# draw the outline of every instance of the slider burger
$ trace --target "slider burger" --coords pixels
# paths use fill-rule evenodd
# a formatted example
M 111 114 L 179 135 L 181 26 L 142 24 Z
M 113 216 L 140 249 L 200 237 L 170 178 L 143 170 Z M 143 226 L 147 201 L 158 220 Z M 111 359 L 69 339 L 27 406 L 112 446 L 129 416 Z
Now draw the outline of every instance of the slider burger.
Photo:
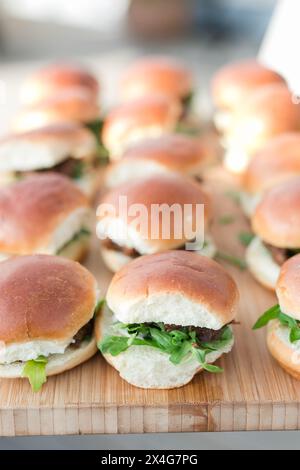
M 91 72 L 80 66 L 73 64 L 51 64 L 38 70 L 30 76 L 28 78 L 23 84 L 21 88 L 21 99 L 24 105 L 32 105 L 49 98 L 57 93 L 70 88 L 79 87 L 87 90 L 97 101 L 99 93 L 99 84 L 97 80 Z
M 181 64 L 171 58 L 163 57 L 147 57 L 139 60 L 130 66 L 125 73 L 121 82 L 121 94 L 124 101 L 131 101 L 138 98 L 155 94 L 162 94 L 178 100 L 181 102 L 184 111 L 190 106 L 193 95 L 193 81 L 192 76 L 189 70 Z
M 200 180 L 203 172 L 208 166 L 212 160 L 207 149 L 201 140 L 184 134 L 166 134 L 156 138 L 141 140 L 124 151 L 121 159 L 109 165 L 106 174 L 106 183 L 107 187 L 114 187 L 131 180 L 157 174 L 164 174 L 169 172 L 185 174 Z
M 1 263 L 0 278 L 0 377 L 10 379 L 23 377 L 28 379 L 34 392 L 38 391 L 46 381 L 48 376 L 59 374 L 80 364 L 95 354 L 97 348 L 93 330 L 94 315 L 97 310 L 97 288 L 95 279 L 89 271 L 79 264 L 59 257 L 43 255 L 13 257 Z
M 293 132 L 282 134 L 273 138 L 259 151 L 253 156 L 243 177 L 243 189 L 240 200 L 245 213 L 250 217 L 256 206 L 261 199 L 264 192 L 277 184 L 292 178 L 296 176 L 300 176 L 300 133 Z
M 179 251 L 170 251 L 164 253 L 149 255 L 138 259 L 126 266 L 113 277 L 107 293 L 107 303 L 97 317 L 95 324 L 95 332 L 99 348 L 108 362 L 119 371 L 121 377 L 132 385 L 143 388 L 169 389 L 182 386 L 191 381 L 195 374 L 203 370 L 214 373 L 222 372 L 221 367 L 212 364 L 224 353 L 228 353 L 232 348 L 234 340 L 230 324 L 235 317 L 239 298 L 236 284 L 223 267 L 208 258 L 191 252 Z
M 0 260 L 16 255 L 43 253 L 51 255 L 58 255 L 77 260 L 81 260 L 87 252 L 90 244 L 91 235 L 93 228 L 93 215 L 86 196 L 68 179 L 61 175 L 50 173 L 28 177 L 21 181 L 5 187 L 0 188 Z
M 120 159 L 126 148 L 139 140 L 147 138 L 154 138 L 174 130 L 180 117 L 181 111 L 181 107 L 179 103 L 176 99 L 170 97 L 159 95 L 154 95 L 137 99 L 131 102 L 121 105 L 110 112 L 107 116 L 104 123 L 102 134 L 102 141 L 109 153 L 112 160 Z
M 189 178 L 177 175 L 167 174 L 151 176 L 121 185 L 104 195 L 97 211 L 98 220 L 97 229 L 97 234 L 101 241 L 101 252 L 104 260 L 109 269 L 115 272 L 130 261 L 142 255 L 160 252 L 170 249 L 180 249 L 185 250 L 187 242 L 193 243 L 197 239 L 198 245 L 191 248 L 212 258 L 216 252 L 216 248 L 208 232 L 211 215 L 211 204 L 210 197 L 204 191 L 198 183 Z M 203 245 L 198 238 L 203 238 L 202 229 L 205 230 L 205 241 Z
M 227 133 L 224 145 L 226 149 L 224 160 L 225 167 L 230 171 L 237 173 L 243 173 L 247 167 L 252 156 L 266 144 L 269 140 L 277 135 L 287 132 L 300 131 L 300 105 L 295 103 L 292 95 L 287 86 L 281 83 L 276 83 L 263 86 L 252 92 L 243 102 L 237 111 L 235 112 Z
M 253 91 L 262 86 L 273 83 L 285 83 L 284 79 L 274 71 L 267 68 L 253 59 L 240 61 L 226 65 L 217 71 L 212 81 L 212 96 L 216 109 L 214 116 L 215 127 L 222 133 L 226 133 L 231 121 L 234 111 L 243 106 L 243 103 Z
M 61 123 L 26 132 L 8 135 L 0 139 L 0 180 L 1 184 L 9 183 L 24 177 L 29 173 L 36 172 L 42 172 L 51 170 L 69 177 L 88 195 L 93 195 L 98 186 L 99 174 L 99 158 L 97 155 L 97 142 L 92 132 L 78 124 L 70 123 Z
M 83 87 L 74 87 L 60 90 L 53 95 L 45 98 L 33 104 L 22 108 L 16 116 L 12 124 L 13 130 L 17 132 L 22 132 L 31 130 L 53 124 L 64 122 L 80 123 L 91 127 L 94 123 L 99 121 L 99 116 L 100 112 L 98 104 L 90 90 Z
M 251 219 L 253 231 L 256 235 L 247 248 L 246 255 L 246 259 L 249 269 L 257 280 L 265 286 L 274 290 L 279 274 L 281 265 L 289 258 L 299 252 L 300 248 L 300 177 L 295 177 L 276 186 L 268 190 L 264 195 L 261 201 L 257 206 Z
M 300 379 L 300 311 L 299 305 L 300 281 L 300 255 L 295 255 L 284 263 L 281 269 L 279 278 L 276 287 L 276 292 L 278 299 L 278 304 L 272 307 L 263 314 L 258 320 L 253 328 L 258 329 L 268 324 L 267 339 L 268 348 L 271 354 L 278 362 L 283 369 L 298 380 Z

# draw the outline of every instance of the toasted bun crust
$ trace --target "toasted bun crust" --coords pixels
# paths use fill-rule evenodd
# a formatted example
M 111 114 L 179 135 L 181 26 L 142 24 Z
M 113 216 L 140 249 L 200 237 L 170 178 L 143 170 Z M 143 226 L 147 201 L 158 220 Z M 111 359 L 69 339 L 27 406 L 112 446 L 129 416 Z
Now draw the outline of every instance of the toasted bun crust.
M 87 70 L 79 66 L 72 64 L 51 64 L 37 71 L 26 80 L 21 89 L 21 98 L 23 103 L 28 105 L 35 104 L 54 95 L 59 91 L 69 88 L 76 87 L 81 87 L 86 89 L 97 98 L 99 90 L 99 84 L 95 77 Z
M 253 156 L 245 173 L 243 183 L 246 190 L 251 193 L 261 193 L 273 186 L 300 174 L 300 133 L 292 132 L 277 136 L 272 139 L 259 151 Z
M 78 124 L 74 123 L 61 123 L 51 125 L 22 133 L 10 134 L 0 139 L 0 171 L 4 172 L 17 171 L 32 171 L 46 168 L 50 168 L 70 157 L 81 159 L 88 158 L 95 155 L 97 146 L 97 142 L 92 132 Z
M 19 113 L 14 120 L 12 126 L 15 131 L 20 132 L 26 131 L 49 125 L 55 123 L 66 122 L 87 123 L 99 118 L 99 107 L 92 94 L 88 89 L 80 87 L 75 87 L 59 91 L 56 94 L 44 99 L 33 105 L 25 107 Z
M 187 240 L 188 232 L 195 231 L 197 218 L 196 215 L 199 211 L 197 204 L 204 204 L 204 223 L 210 219 L 211 213 L 211 202 L 209 197 L 203 190 L 199 184 L 192 180 L 179 175 L 167 174 L 165 175 L 157 175 L 132 182 L 126 183 L 116 188 L 105 194 L 101 201 L 100 209 L 107 204 L 115 209 L 115 214 L 109 214 L 105 211 L 98 211 L 99 227 L 101 226 L 101 233 L 116 241 L 122 246 L 128 246 L 132 245 L 141 253 L 152 253 L 181 246 Z M 169 239 L 164 235 L 161 229 L 163 222 L 162 216 L 157 217 L 157 221 L 152 218 L 150 224 L 141 224 L 134 226 L 133 222 L 136 220 L 137 214 L 132 215 L 129 211 L 121 211 L 119 214 L 119 205 L 120 197 L 126 197 L 128 210 L 134 204 L 142 204 L 145 208 L 150 217 L 152 205 L 167 205 L 170 209 L 174 203 L 180 205 L 180 209 L 184 208 L 185 203 L 191 205 L 191 215 L 182 209 L 184 230 L 176 234 L 174 223 L 171 218 Z M 111 235 L 115 231 L 113 226 L 117 223 L 121 223 L 128 227 L 130 231 L 124 238 L 117 240 Z M 156 229 L 157 233 L 156 239 L 151 237 L 151 230 Z
M 160 322 L 183 325 L 191 325 L 218 329 L 229 322 L 235 317 L 238 303 L 238 291 L 235 283 L 228 273 L 216 262 L 204 256 L 186 251 L 170 251 L 163 253 L 140 257 L 128 264 L 114 276 L 107 292 L 107 302 L 109 307 L 120 321 L 127 323 L 144 322 Z
M 0 225 L 0 252 L 15 254 L 29 254 L 47 246 L 52 236 L 55 229 L 72 213 L 77 209 L 82 208 L 89 208 L 89 203 L 87 197 L 67 178 L 54 173 L 39 175 L 34 175 L 12 185 L 0 188 L 0 218 L 2 222 Z
M 193 86 L 192 74 L 182 65 L 171 58 L 163 57 L 147 57 L 138 61 L 128 68 L 122 79 L 121 86 L 121 94 L 123 99 L 127 101 L 141 97 L 158 93 L 181 99 L 188 95 L 191 91 Z
M 233 145 L 245 150 L 251 155 L 262 147 L 268 140 L 277 135 L 287 132 L 300 130 L 300 105 L 294 103 L 292 95 L 286 85 L 281 83 L 262 86 L 252 93 L 248 97 L 234 114 L 227 136 L 227 146 Z
M 287 248 L 300 248 L 300 176 L 293 179 L 282 183 L 268 190 L 264 195 L 261 201 L 257 206 L 252 218 L 252 225 L 254 232 L 260 236 L 266 242 L 278 247 Z
M 207 149 L 201 140 L 186 135 L 174 134 L 167 134 L 156 138 L 141 140 L 126 150 L 119 161 L 109 167 L 106 176 L 107 186 L 113 187 L 121 183 L 137 178 L 145 177 L 151 174 L 170 172 L 181 173 L 191 175 L 199 174 L 209 163 L 210 157 Z
M 170 389 L 182 386 L 191 381 L 195 374 L 203 370 L 196 360 L 192 360 L 175 365 L 170 362 L 168 355 L 154 348 L 145 346 L 140 347 L 136 346 L 131 346 L 128 350 L 116 356 L 105 354 L 104 356 L 108 363 L 117 369 L 123 379 L 135 386 L 148 389 Z M 101 341 L 106 335 L 116 334 L 116 331 L 111 329 L 115 317 L 113 317 L 106 307 L 104 308 L 102 314 L 97 317 L 95 323 L 95 330 L 97 341 Z M 222 354 L 230 351 L 233 345 L 233 342 L 220 350 L 207 354 L 207 361 L 211 363 L 217 360 Z
M 228 110 L 232 110 L 240 106 L 245 98 L 247 99 L 248 95 L 256 89 L 264 85 L 274 83 L 285 83 L 285 80 L 277 73 L 265 67 L 254 59 L 250 59 L 229 64 L 221 68 L 215 75 L 212 82 L 212 94 L 216 107 L 224 108 Z
M 161 95 L 154 95 L 152 96 L 144 97 L 122 105 L 114 109 L 107 115 L 102 132 L 102 139 L 104 144 L 109 151 L 112 159 L 119 159 L 126 147 L 138 140 L 149 137 L 156 137 L 162 134 L 173 130 L 181 114 L 181 106 L 177 100 Z
M 96 281 L 90 272 L 78 263 L 60 257 L 43 255 L 34 255 L 11 258 L 1 263 L 0 280 L 0 339 L 6 343 L 21 343 L 31 340 L 64 340 L 72 338 L 80 328 L 84 325 L 93 317 L 96 301 Z
M 299 254 L 290 258 L 282 265 L 279 278 L 276 287 L 276 292 L 279 302 L 281 310 L 286 314 L 300 321 L 300 256 Z
M 82 343 L 79 348 L 74 348 L 68 347 L 64 353 L 65 354 L 58 354 L 49 356 L 47 365 L 46 366 L 46 373 L 47 377 L 67 371 L 86 361 L 94 355 L 97 351 L 97 345 L 94 335 L 90 340 L 90 341 Z M 24 366 L 24 363 L 20 362 L 15 362 L 10 364 L 0 364 L 0 377 L 9 379 L 16 378 L 21 378 Z
M 267 342 L 268 348 L 271 354 L 279 363 L 282 368 L 288 373 L 298 380 L 300 380 L 300 352 L 294 348 L 292 344 L 287 341 L 283 332 L 282 327 L 278 321 L 274 321 L 268 326 L 267 338 Z

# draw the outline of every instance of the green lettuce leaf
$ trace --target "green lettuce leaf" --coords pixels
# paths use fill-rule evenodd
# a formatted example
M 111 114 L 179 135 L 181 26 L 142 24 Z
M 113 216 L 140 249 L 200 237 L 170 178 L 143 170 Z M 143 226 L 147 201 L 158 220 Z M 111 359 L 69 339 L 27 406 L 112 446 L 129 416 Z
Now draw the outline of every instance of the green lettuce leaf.
M 23 369 L 22 373 L 22 377 L 27 377 L 31 385 L 33 391 L 36 392 L 40 390 L 42 386 L 47 380 L 46 371 L 46 367 L 48 360 L 45 356 L 40 356 L 34 360 L 27 361 Z
M 253 327 L 254 330 L 261 328 L 267 325 L 271 321 L 276 319 L 284 326 L 290 329 L 290 333 L 289 338 L 292 343 L 296 341 L 300 340 L 300 322 L 282 312 L 279 305 L 277 304 L 266 311 L 256 322 Z
M 184 327 L 170 331 L 166 331 L 163 323 L 139 324 L 125 324 L 118 322 L 114 324 L 114 329 L 123 329 L 127 331 L 128 336 L 114 335 L 116 336 L 108 336 L 98 343 L 98 347 L 103 354 L 107 353 L 115 356 L 127 350 L 131 345 L 142 346 L 148 346 L 156 348 L 169 355 L 169 360 L 174 364 L 179 364 L 185 359 L 193 355 L 205 370 L 214 373 L 222 372 L 222 368 L 207 364 L 206 359 L 207 354 L 224 347 L 231 341 L 233 336 L 231 330 L 228 326 L 224 328 L 221 337 L 215 341 L 205 343 L 201 343 L 197 340 L 196 333 L 190 331 Z

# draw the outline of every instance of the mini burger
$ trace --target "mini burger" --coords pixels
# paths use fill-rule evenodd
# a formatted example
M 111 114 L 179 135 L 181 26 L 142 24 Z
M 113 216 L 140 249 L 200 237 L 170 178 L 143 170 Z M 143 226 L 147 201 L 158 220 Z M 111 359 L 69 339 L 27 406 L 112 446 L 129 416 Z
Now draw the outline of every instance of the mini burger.
M 12 124 L 13 130 L 17 132 L 23 132 L 62 122 L 67 122 L 80 123 L 90 127 L 99 121 L 100 110 L 97 102 L 93 94 L 87 88 L 81 87 L 74 87 L 57 91 L 55 95 L 52 95 L 41 100 L 34 104 L 22 108 L 16 116 Z
M 243 177 L 243 189 L 240 200 L 243 208 L 246 215 L 250 216 L 254 211 L 256 206 L 261 199 L 264 192 L 268 189 L 282 182 L 290 179 L 296 176 L 300 176 L 300 133 L 293 132 L 282 134 L 272 139 L 259 151 L 253 156 Z
M 38 391 L 46 381 L 48 376 L 59 374 L 80 364 L 95 354 L 97 348 L 93 330 L 94 315 L 97 310 L 97 293 L 96 282 L 93 276 L 81 265 L 72 261 L 53 256 L 41 255 L 35 255 L 12 258 L 1 263 L 0 278 L 0 377 L 9 379 L 23 377 L 28 379 L 33 390 Z
M 200 180 L 204 171 L 209 165 L 212 159 L 207 147 L 201 140 L 184 134 L 166 134 L 156 138 L 142 140 L 126 149 L 121 159 L 109 165 L 106 174 L 106 183 L 107 187 L 114 187 L 126 182 L 156 174 L 177 173 L 188 175 Z
M 250 60 L 244 60 L 226 65 L 219 70 L 217 72 L 213 78 L 212 85 L 212 96 L 216 109 L 214 116 L 215 125 L 219 132 L 226 134 L 231 122 L 233 113 L 241 107 L 243 107 L 243 103 L 253 91 L 262 86 L 273 83 L 285 83 L 284 79 L 276 72 L 265 67 L 254 59 Z
M 221 367 L 212 364 L 224 353 L 228 353 L 232 348 L 234 340 L 230 324 L 236 315 L 238 300 L 238 291 L 235 283 L 223 267 L 206 257 L 194 253 L 181 251 L 172 251 L 139 258 L 131 263 L 114 276 L 107 292 L 107 303 L 96 318 L 95 332 L 99 348 L 108 362 L 117 369 L 123 379 L 135 386 L 144 388 L 168 389 L 182 386 L 191 381 L 195 374 L 203 370 L 213 373 L 222 372 Z
M 117 107 L 108 114 L 105 120 L 102 133 L 102 141 L 112 160 L 120 159 L 126 148 L 142 139 L 149 138 L 155 138 L 165 133 L 171 132 L 175 129 L 181 114 L 181 107 L 179 103 L 176 99 L 170 97 L 159 95 L 152 95 L 154 96 L 143 97 Z
M 51 64 L 40 69 L 30 76 L 28 78 L 21 87 L 21 99 L 24 105 L 32 105 L 45 100 L 55 95 L 59 92 L 72 88 L 80 88 L 85 89 L 94 97 L 95 101 L 98 99 L 99 91 L 99 83 L 92 73 L 84 68 L 73 64 Z
M 226 137 L 224 144 L 226 151 L 224 159 L 225 167 L 230 171 L 237 173 L 243 173 L 247 167 L 253 155 L 259 150 L 272 138 L 280 134 L 287 132 L 300 131 L 300 105 L 295 102 L 291 93 L 285 84 L 279 83 L 262 86 L 251 93 L 234 114 L 229 128 Z
M 210 198 L 198 183 L 187 177 L 169 174 L 152 176 L 124 184 L 110 191 L 103 197 L 97 211 L 98 219 L 97 234 L 101 241 L 101 250 L 103 258 L 108 268 L 115 272 L 132 260 L 142 255 L 160 252 L 170 249 L 187 249 L 190 243 L 195 243 L 192 249 L 211 257 L 215 256 L 216 248 L 208 232 L 211 215 L 211 203 Z M 203 241 L 205 230 L 205 241 Z
M 281 268 L 280 275 L 276 287 L 276 292 L 278 299 L 278 304 L 272 307 L 263 314 L 258 320 L 253 328 L 258 329 L 268 324 L 267 341 L 268 348 L 270 352 L 284 370 L 297 379 L 300 380 L 300 255 L 296 255 L 285 262 Z
M 300 177 L 295 177 L 268 190 L 264 195 L 261 201 L 257 206 L 251 219 L 253 231 L 256 235 L 247 248 L 246 254 L 246 258 L 249 269 L 257 280 L 265 286 L 271 289 L 275 289 L 281 266 L 286 260 L 299 252 L 300 248 Z
M 124 101 L 131 101 L 138 98 L 155 94 L 162 94 L 178 100 L 181 102 L 184 111 L 190 106 L 193 95 L 193 80 L 190 71 L 184 66 L 171 58 L 163 57 L 147 57 L 139 60 L 128 68 L 122 79 L 121 86 L 121 94 Z
M 92 132 L 78 124 L 66 123 L 61 123 L 26 132 L 8 135 L 0 139 L 0 181 L 2 185 L 13 182 L 33 172 L 43 172 L 51 170 L 69 177 L 87 194 L 92 196 L 97 188 L 99 180 L 99 169 L 100 162 L 97 153 L 97 142 Z
M 16 255 L 40 253 L 59 255 L 76 260 L 81 260 L 87 252 L 90 244 L 91 234 L 93 230 L 93 215 L 86 196 L 68 179 L 61 175 L 50 173 L 28 177 L 21 181 L 5 187 L 0 188 L 0 260 Z

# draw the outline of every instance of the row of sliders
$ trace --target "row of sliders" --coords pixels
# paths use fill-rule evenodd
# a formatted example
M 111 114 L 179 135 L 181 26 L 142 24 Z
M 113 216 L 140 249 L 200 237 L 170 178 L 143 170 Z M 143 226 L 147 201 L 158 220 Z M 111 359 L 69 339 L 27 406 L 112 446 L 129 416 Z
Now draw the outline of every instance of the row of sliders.
M 156 58 L 142 60 L 129 69 L 122 82 L 119 105 L 106 115 L 103 124 L 98 105 L 99 88 L 89 73 L 77 68 L 52 66 L 39 72 L 24 85 L 22 92 L 24 107 L 17 118 L 17 132 L 0 141 L 1 179 L 14 183 L 0 189 L 0 230 L 1 254 L 0 291 L 1 339 L 5 346 L 0 353 L 0 375 L 4 377 L 28 377 L 35 391 L 41 388 L 47 376 L 62 372 L 84 361 L 96 352 L 97 346 L 105 357 L 129 383 L 142 388 L 173 388 L 189 382 L 198 371 L 221 372 L 221 368 L 213 363 L 233 346 L 232 323 L 236 314 L 238 299 L 237 287 L 228 273 L 212 259 L 219 253 L 209 232 L 212 215 L 211 195 L 200 184 L 206 168 L 213 163 L 209 150 L 200 138 L 177 133 L 183 122 L 188 124 L 193 82 L 190 72 L 172 60 Z M 243 73 L 232 88 L 227 104 L 219 104 L 229 124 L 222 128 L 222 142 L 231 142 L 243 164 L 241 198 L 257 235 L 247 247 L 247 260 L 250 270 L 265 285 L 274 289 L 282 271 L 288 270 L 300 244 L 296 212 L 300 191 L 300 179 L 293 179 L 297 171 L 298 109 L 282 77 L 253 62 L 242 64 Z M 148 232 L 150 225 L 131 228 L 129 218 L 118 212 L 120 197 L 126 197 L 127 205 L 139 204 L 148 209 L 148 222 L 152 222 L 150 208 L 154 205 L 204 205 L 205 242 L 197 253 L 185 251 L 186 243 L 194 241 L 186 236 L 151 239 Z M 94 277 L 73 260 L 81 260 L 89 247 L 91 235 L 95 230 L 95 217 L 90 202 L 99 186 L 103 145 L 108 153 L 110 162 L 105 173 L 105 192 L 100 201 L 114 209 L 113 216 L 97 212 L 97 229 L 103 258 L 110 270 L 115 272 L 105 302 L 99 298 Z M 287 358 L 297 347 L 298 324 L 296 307 L 291 309 L 279 300 L 280 305 L 265 314 L 256 327 L 266 324 L 266 319 L 279 321 L 277 338 L 288 338 Z M 278 154 L 277 145 L 290 148 L 289 159 L 270 157 L 272 144 Z M 97 112 L 91 115 L 77 98 L 86 95 Z M 258 102 L 252 114 L 242 110 L 250 95 L 249 106 Z M 193 226 L 196 213 L 186 215 L 185 225 Z M 22 297 L 26 302 L 26 308 L 19 309 L 16 301 Z M 274 256 L 282 258 L 274 268 Z M 19 285 L 26 271 L 26 283 Z M 265 160 L 265 176 L 260 168 Z M 119 237 L 124 227 L 127 237 Z

